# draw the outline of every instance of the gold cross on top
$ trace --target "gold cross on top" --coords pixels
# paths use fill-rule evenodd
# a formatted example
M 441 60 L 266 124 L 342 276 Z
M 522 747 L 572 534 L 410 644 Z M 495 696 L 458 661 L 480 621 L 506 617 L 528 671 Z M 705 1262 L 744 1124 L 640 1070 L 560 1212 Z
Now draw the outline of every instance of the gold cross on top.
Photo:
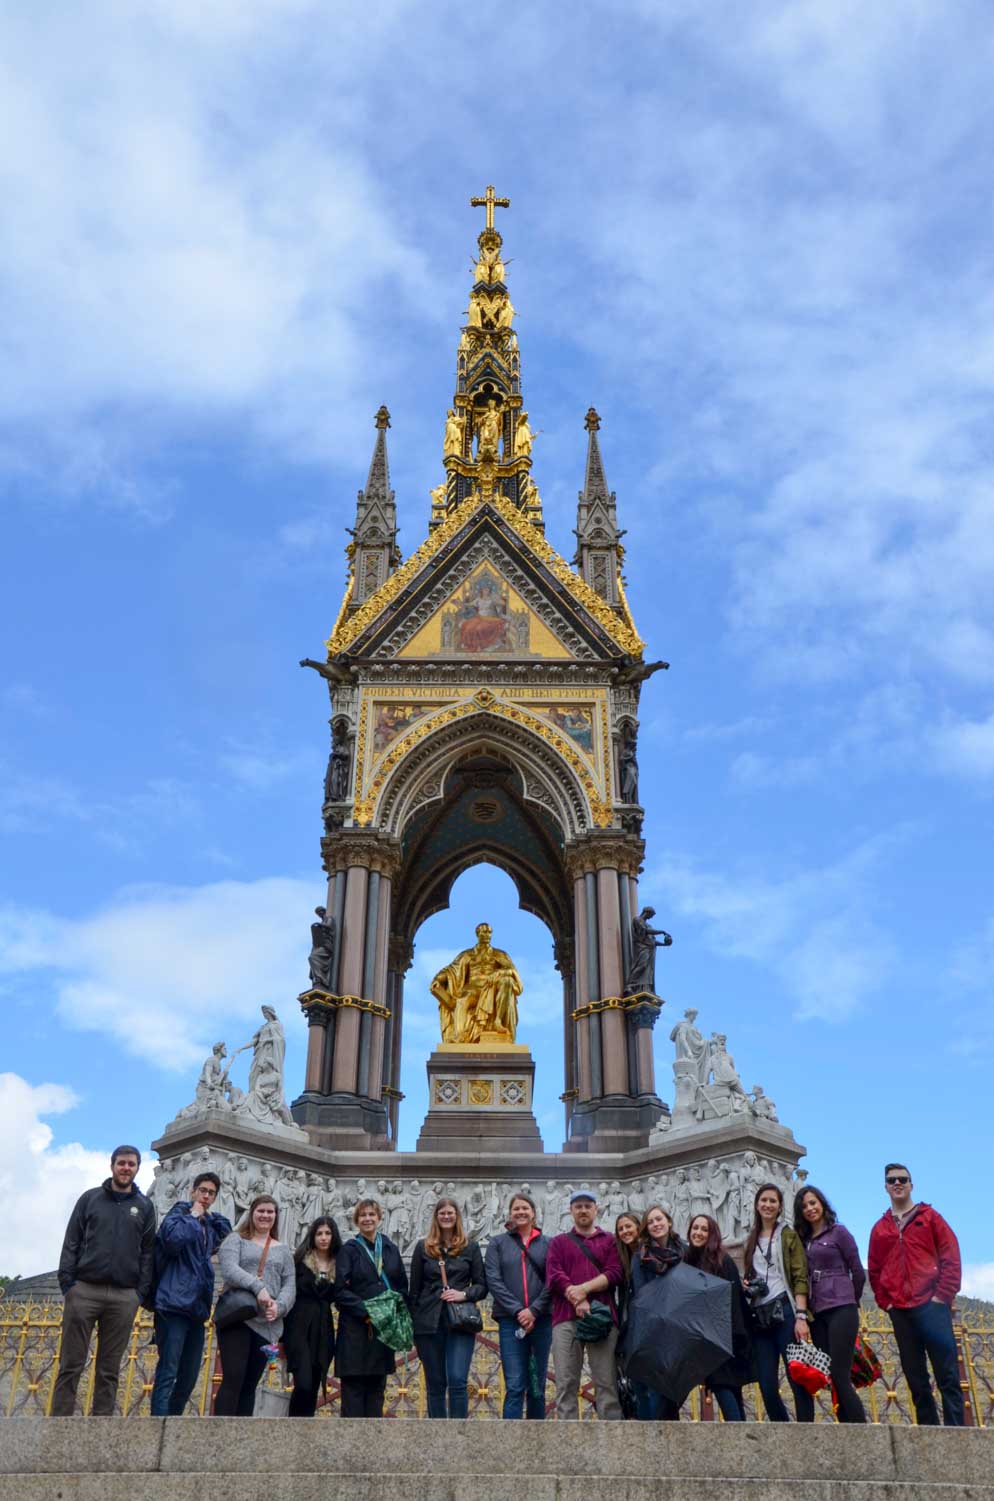
M 486 228 L 491 231 L 494 227 L 494 207 L 510 207 L 510 199 L 506 197 L 496 197 L 494 185 L 487 185 L 485 196 L 475 196 L 470 198 L 471 207 L 486 207 Z

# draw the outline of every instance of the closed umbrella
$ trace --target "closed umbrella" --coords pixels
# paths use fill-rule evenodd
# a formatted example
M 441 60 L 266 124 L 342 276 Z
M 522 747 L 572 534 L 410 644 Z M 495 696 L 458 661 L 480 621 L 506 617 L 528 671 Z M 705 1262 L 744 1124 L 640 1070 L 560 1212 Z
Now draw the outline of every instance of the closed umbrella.
M 733 1352 L 731 1300 L 733 1284 L 680 1262 L 663 1275 L 650 1279 L 629 1302 L 625 1352 L 625 1374 L 660 1392 L 680 1405 L 694 1387 L 707 1379 Z

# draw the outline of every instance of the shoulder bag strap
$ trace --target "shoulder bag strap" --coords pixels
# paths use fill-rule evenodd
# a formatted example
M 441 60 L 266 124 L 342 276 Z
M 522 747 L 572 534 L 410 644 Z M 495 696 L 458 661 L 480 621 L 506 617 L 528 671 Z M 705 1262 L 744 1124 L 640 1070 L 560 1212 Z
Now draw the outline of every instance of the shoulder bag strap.
M 580 1236 L 575 1232 L 569 1232 L 569 1237 L 581 1250 L 585 1256 L 597 1270 L 599 1274 L 604 1275 L 603 1269 L 585 1242 L 584 1238 Z
M 257 1276 L 261 1279 L 265 1266 L 268 1255 L 269 1248 L 273 1238 L 268 1234 L 257 1269 Z

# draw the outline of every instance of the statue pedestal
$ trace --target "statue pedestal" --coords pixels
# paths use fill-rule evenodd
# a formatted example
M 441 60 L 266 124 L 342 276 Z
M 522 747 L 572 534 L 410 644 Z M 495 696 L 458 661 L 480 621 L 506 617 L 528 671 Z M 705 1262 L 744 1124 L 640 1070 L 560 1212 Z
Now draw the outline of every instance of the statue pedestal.
M 532 1107 L 535 1065 L 527 1046 L 499 1041 L 484 1041 L 479 1044 L 440 1044 L 428 1059 L 429 1109 L 415 1148 L 419 1152 L 544 1152 L 544 1148 Z

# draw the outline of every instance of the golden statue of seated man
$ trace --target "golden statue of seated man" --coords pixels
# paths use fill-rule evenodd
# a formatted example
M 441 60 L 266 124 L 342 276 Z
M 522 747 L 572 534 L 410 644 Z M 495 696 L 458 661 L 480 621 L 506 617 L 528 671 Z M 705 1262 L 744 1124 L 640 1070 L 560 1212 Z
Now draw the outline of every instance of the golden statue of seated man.
M 463 951 L 433 978 L 430 988 L 439 1005 L 442 1039 L 444 1043 L 475 1044 L 483 1040 L 515 1041 L 518 1014 L 517 999 L 523 988 L 520 976 L 507 953 L 491 945 L 491 926 L 484 922 L 476 927 L 477 942 L 474 947 Z

